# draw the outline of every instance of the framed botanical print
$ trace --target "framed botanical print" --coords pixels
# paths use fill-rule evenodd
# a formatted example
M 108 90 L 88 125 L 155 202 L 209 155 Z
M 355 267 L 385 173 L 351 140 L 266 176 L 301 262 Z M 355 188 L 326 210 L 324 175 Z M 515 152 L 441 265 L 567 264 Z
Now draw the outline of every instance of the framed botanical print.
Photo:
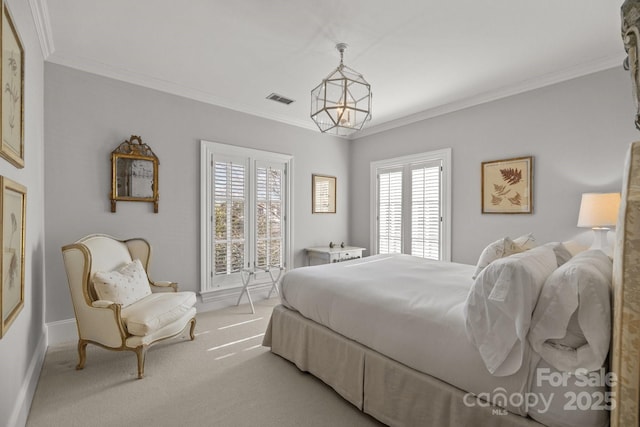
M 319 175 L 314 174 L 312 177 L 312 213 L 336 213 L 336 177 Z
M 0 155 L 18 168 L 24 168 L 24 119 L 23 115 L 24 101 L 24 50 L 8 9 L 4 4 L 2 11 L 2 49 L 0 54 L 1 64 L 1 118 L 0 131 L 1 135 L 0 150 Z
M 533 169 L 533 156 L 482 162 L 481 183 L 482 213 L 529 214 L 533 212 L 533 195 L 532 191 Z
M 26 188 L 19 184 L 4 177 L 0 177 L 0 187 L 2 191 L 0 195 L 0 207 L 2 227 L 0 231 L 0 238 L 2 242 L 2 256 L 0 260 L 2 276 L 2 281 L 0 293 L 0 339 L 4 336 L 24 305 L 24 267 L 26 216 Z

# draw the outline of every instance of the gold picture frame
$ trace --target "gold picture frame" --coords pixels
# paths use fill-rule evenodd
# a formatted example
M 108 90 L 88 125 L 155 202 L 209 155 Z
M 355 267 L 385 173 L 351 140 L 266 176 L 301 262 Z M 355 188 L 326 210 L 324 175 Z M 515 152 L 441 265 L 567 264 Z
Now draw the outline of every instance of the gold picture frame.
M 2 9 L 2 46 L 0 57 L 2 66 L 1 83 L 1 117 L 0 132 L 1 136 L 0 145 L 0 155 L 16 167 L 24 168 L 24 50 L 7 6 L 5 4 Z
M 25 246 L 26 216 L 26 187 L 4 177 L 0 177 L 0 186 L 2 190 L 0 197 L 0 214 L 2 227 L 0 233 L 2 244 L 2 256 L 0 260 L 2 279 L 0 294 L 0 339 L 4 336 L 24 306 Z
M 336 177 L 313 174 L 312 177 L 312 213 L 336 213 L 336 187 L 337 181 Z
M 132 201 L 153 203 L 154 213 L 158 213 L 159 206 L 159 189 L 158 176 L 159 160 L 150 147 L 142 141 L 140 136 L 131 135 L 130 139 L 123 142 L 111 153 L 112 171 L 112 188 L 110 197 L 111 203 L 111 212 L 116 212 L 116 202 L 121 201 Z
M 533 156 L 482 162 L 481 171 L 481 186 L 482 213 L 517 214 L 531 214 L 533 210 L 533 193 L 532 189 L 533 175 Z

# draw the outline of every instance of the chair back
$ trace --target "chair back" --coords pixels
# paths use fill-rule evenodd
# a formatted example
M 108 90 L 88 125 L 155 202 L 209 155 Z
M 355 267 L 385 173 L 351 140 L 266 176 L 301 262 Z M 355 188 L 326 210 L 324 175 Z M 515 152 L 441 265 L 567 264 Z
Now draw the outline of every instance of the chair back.
M 98 271 L 110 271 L 115 270 L 129 263 L 136 258 L 141 260 L 143 266 L 147 269 L 151 251 L 150 246 L 146 240 L 140 238 L 123 241 L 104 234 L 92 234 L 80 239 L 73 244 L 65 246 L 62 249 L 71 292 L 74 305 L 82 301 L 89 305 L 98 298 L 93 285 L 93 275 Z

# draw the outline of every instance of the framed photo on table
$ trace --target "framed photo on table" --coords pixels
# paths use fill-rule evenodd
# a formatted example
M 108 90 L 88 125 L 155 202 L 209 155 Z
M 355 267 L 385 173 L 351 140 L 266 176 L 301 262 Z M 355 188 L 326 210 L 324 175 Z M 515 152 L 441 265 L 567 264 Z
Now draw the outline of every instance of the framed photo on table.
M 2 9 L 2 47 L 0 55 L 1 63 L 1 117 L 0 131 L 1 135 L 0 150 L 0 155 L 19 169 L 24 167 L 24 68 L 24 50 L 8 9 L 5 4 Z
M 0 232 L 2 243 L 2 256 L 0 260 L 2 276 L 2 281 L 0 293 L 0 339 L 5 335 L 9 327 L 17 317 L 24 305 L 24 268 L 26 217 L 26 188 L 19 184 L 5 177 L 0 177 L 0 186 L 2 190 L 0 197 L 0 207 L 2 227 Z
M 481 171 L 481 183 L 482 213 L 523 214 L 531 214 L 533 210 L 533 195 L 532 191 L 533 171 L 533 156 L 482 162 Z

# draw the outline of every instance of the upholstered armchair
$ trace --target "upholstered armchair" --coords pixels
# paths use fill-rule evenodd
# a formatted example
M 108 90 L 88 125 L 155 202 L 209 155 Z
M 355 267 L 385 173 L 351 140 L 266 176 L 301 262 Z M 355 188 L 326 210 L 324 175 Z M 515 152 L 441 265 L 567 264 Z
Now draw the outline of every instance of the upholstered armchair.
M 152 281 L 147 274 L 151 253 L 151 246 L 145 239 L 137 238 L 122 241 L 104 234 L 92 234 L 62 248 L 63 257 L 76 318 L 79 339 L 78 344 L 79 363 L 75 369 L 83 369 L 86 359 L 86 347 L 89 342 L 111 350 L 136 352 L 138 365 L 138 378 L 143 378 L 146 350 L 155 342 L 180 335 L 190 325 L 190 339 L 194 339 L 196 297 L 194 292 L 178 292 L 177 283 Z

